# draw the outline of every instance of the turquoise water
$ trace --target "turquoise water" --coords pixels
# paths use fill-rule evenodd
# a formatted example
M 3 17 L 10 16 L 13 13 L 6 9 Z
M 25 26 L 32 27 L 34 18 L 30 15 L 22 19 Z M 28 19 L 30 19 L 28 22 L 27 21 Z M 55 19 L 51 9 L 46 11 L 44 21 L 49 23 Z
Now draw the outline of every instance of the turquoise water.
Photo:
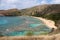
M 34 27 L 40 26 L 40 24 L 29 24 L 29 27 L 35 28 Z
M 25 16 L 27 17 L 23 16 L 17 16 L 15 17 L 0 17 L 0 33 L 1 31 L 3 35 L 4 34 L 6 36 L 22 36 L 27 35 L 25 34 L 29 31 L 33 31 L 34 33 L 34 35 L 38 35 L 39 34 L 42 32 L 50 32 L 52 30 L 46 26 L 42 21 L 32 17 L 29 17 Z

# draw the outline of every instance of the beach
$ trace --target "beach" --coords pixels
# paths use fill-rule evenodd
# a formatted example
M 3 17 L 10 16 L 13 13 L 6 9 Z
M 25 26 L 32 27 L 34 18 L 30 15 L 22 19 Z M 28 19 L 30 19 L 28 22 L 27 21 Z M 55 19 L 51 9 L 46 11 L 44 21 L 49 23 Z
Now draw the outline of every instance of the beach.
M 50 28 L 58 29 L 57 28 L 55 25 L 55 22 L 51 20 L 46 19 L 41 17 L 33 17 L 43 21 L 45 25 L 46 25 Z

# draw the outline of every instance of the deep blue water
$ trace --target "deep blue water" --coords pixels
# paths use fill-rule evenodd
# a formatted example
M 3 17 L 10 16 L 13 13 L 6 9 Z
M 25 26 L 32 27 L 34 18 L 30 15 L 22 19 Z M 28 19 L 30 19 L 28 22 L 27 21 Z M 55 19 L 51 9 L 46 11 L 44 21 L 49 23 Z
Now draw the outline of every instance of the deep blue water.
M 33 18 L 33 17 L 28 17 L 28 16 L 25 17 L 25 16 L 17 16 L 17 17 L 0 17 L 0 32 L 2 32 L 3 35 L 5 35 L 5 36 L 23 36 L 26 35 L 26 34 L 28 31 L 32 31 L 32 30 L 29 30 L 29 29 L 37 30 L 37 31 L 34 31 L 34 33 L 36 35 L 40 34 L 41 32 L 50 32 L 52 30 L 46 26 L 41 20 L 38 20 L 39 19 Z M 27 30 L 28 29 L 28 30 Z

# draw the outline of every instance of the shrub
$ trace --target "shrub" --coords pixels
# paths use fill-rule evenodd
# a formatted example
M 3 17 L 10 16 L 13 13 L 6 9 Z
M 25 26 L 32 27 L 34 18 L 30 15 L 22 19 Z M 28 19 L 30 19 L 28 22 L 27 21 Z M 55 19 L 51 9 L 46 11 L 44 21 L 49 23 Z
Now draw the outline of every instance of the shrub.
M 31 31 L 29 31 L 25 34 L 28 36 L 32 36 L 34 33 Z
M 1 37 L 5 36 L 1 33 L 3 32 L 0 32 L 0 37 Z

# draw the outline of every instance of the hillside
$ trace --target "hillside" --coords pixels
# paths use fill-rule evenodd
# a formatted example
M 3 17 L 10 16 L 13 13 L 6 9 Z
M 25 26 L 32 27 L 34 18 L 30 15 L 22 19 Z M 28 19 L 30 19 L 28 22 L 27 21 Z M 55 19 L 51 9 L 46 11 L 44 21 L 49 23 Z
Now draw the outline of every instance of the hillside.
M 0 16 L 18 16 L 19 15 L 20 17 L 20 11 L 17 9 L 10 9 L 6 10 L 0 10 Z
M 60 8 L 60 4 L 52 4 L 50 5 L 39 5 L 31 8 L 23 9 L 20 10 L 15 8 L 15 9 L 2 10 L 0 10 L 0 14 L 8 15 L 6 14 L 11 15 L 12 15 L 16 13 L 16 11 L 19 15 L 32 15 L 39 16 L 45 14 L 58 13 L 60 13 L 60 9 L 58 8 Z M 36 15 L 36 13 L 39 14 L 41 15 Z M 16 15 L 17 15 L 18 14 L 16 14 Z
M 41 5 L 30 8 L 24 9 L 18 10 L 20 9 L 12 9 L 4 10 L 0 10 L 0 14 L 2 14 L 7 15 L 5 14 L 11 15 L 15 14 L 16 12 L 20 15 L 33 15 L 38 16 L 40 15 L 36 15 L 36 13 L 41 15 L 46 14 L 56 13 L 60 13 L 60 9 L 58 8 L 60 8 L 60 4 L 53 4 L 49 5 Z M 18 14 L 16 14 L 16 15 L 17 15 Z

